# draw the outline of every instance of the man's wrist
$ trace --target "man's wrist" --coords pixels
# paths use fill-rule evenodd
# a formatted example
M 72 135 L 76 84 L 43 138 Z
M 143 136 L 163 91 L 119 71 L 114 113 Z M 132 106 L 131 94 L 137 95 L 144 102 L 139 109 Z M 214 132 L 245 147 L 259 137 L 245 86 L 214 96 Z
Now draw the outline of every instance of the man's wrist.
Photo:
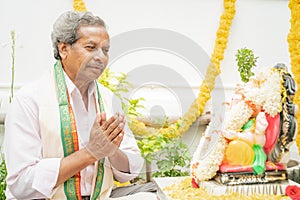
M 97 159 L 93 152 L 91 152 L 88 148 L 84 148 L 83 151 L 85 151 L 86 157 L 87 155 L 87 160 L 88 160 L 92 163 L 96 162 L 97 160 Z
M 122 151 L 119 149 L 115 150 L 109 157 L 111 159 L 117 159 Z

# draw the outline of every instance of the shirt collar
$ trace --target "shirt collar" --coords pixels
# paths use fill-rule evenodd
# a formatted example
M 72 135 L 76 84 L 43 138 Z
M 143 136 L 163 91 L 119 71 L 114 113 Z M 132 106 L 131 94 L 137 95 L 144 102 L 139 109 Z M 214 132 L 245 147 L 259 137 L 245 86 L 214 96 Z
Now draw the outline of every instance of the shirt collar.
M 68 93 L 71 94 L 75 91 L 78 91 L 80 93 L 78 88 L 76 86 L 71 80 L 67 74 L 66 74 L 64 70 L 63 71 L 66 83 L 66 86 L 68 90 Z M 88 92 L 88 96 L 90 96 L 95 92 L 96 84 L 95 86 L 95 81 L 94 81 L 89 85 Z

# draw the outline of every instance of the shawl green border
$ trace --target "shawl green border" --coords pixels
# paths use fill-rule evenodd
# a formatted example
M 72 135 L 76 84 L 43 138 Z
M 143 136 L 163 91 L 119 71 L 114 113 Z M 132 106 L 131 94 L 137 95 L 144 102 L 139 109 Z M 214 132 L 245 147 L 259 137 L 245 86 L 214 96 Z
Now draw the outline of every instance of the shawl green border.
M 73 153 L 74 151 L 74 147 L 72 133 L 71 121 L 69 110 L 69 105 L 67 93 L 65 80 L 62 68 L 61 62 L 57 61 L 54 66 L 54 69 L 58 94 L 58 98 L 60 115 L 61 135 L 63 148 L 65 157 Z M 97 198 L 100 194 L 102 186 L 104 175 L 104 158 L 98 162 L 98 166 L 96 182 L 92 198 L 93 200 Z M 64 182 L 64 188 L 65 194 L 68 200 L 72 200 L 77 199 L 76 194 L 75 180 L 74 176 Z M 100 112 L 104 112 L 104 107 L 102 99 L 99 90 L 97 82 L 95 81 L 97 92 L 98 98 L 98 102 L 100 106 Z
M 61 134 L 62 144 L 64 152 L 64 157 L 68 156 L 69 155 L 74 152 L 74 148 L 72 135 L 72 131 L 70 119 L 68 96 L 67 95 L 65 80 L 62 68 L 61 62 L 57 61 L 54 66 L 57 87 L 58 97 L 60 116 Z M 77 199 L 76 194 L 75 180 L 75 176 L 71 177 L 71 178 L 64 182 L 64 188 L 65 194 L 68 200 L 72 200 Z
M 104 157 L 102 160 L 98 162 L 98 168 L 96 182 L 93 194 L 91 199 L 94 200 L 98 199 L 97 198 L 100 194 L 102 186 L 104 175 Z M 104 112 L 104 107 L 102 99 L 99 91 L 98 84 L 96 81 L 96 86 L 98 98 L 98 102 L 100 106 L 100 113 L 103 112 Z

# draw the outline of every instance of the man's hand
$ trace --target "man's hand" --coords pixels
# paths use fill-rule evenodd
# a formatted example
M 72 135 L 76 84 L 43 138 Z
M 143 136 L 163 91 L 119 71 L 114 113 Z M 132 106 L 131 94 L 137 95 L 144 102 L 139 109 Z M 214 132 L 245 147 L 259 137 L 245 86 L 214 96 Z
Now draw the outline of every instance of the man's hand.
M 110 142 L 112 142 L 115 146 L 119 147 L 123 139 L 124 136 L 125 116 L 118 113 L 113 117 L 112 117 L 107 121 L 103 123 L 102 128 L 104 130 L 104 134 L 106 135 Z M 117 120 L 115 119 L 116 117 L 117 119 Z
M 123 139 L 124 133 L 125 120 L 124 116 L 119 114 L 119 113 L 116 114 L 106 121 L 106 117 L 105 113 L 102 113 L 96 117 L 95 121 L 91 130 L 90 137 L 89 141 L 86 147 L 89 152 L 98 160 L 99 160 L 107 156 L 111 156 L 115 154 L 115 153 L 118 149 Z
M 90 135 L 89 141 L 86 148 L 79 150 L 68 156 L 63 158 L 61 161 L 60 169 L 55 188 L 83 169 L 87 166 L 107 156 L 110 158 L 110 163 L 120 171 L 129 172 L 129 167 L 128 160 L 126 156 L 122 151 L 118 150 L 120 144 L 123 138 L 124 132 L 123 128 L 125 123 L 124 116 L 117 114 L 112 117 L 107 121 L 106 120 L 105 113 L 100 113 L 96 118 L 91 130 Z

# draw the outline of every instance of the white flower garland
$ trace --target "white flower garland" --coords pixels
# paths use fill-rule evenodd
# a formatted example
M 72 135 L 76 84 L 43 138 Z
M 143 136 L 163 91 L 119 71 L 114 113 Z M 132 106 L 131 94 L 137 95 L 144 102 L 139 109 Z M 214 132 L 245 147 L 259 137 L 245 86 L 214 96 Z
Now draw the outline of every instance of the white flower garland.
M 201 153 L 207 146 L 205 147 L 204 148 L 205 144 L 209 139 L 209 135 L 214 134 L 219 134 L 217 133 L 212 133 L 213 130 L 208 126 L 206 130 L 206 134 L 201 139 L 196 151 L 195 152 L 192 159 L 191 164 L 191 174 L 198 182 L 208 180 L 215 176 L 224 157 L 224 153 L 226 146 L 227 148 L 227 143 L 225 139 L 222 135 L 219 135 L 219 136 L 218 140 L 213 148 L 212 153 L 211 151 L 207 157 L 206 155 L 204 159 L 200 157 Z
M 269 115 L 274 116 L 281 111 L 281 91 L 282 93 L 281 84 L 281 76 L 279 72 L 277 71 L 272 70 L 268 69 L 267 71 L 263 71 L 258 74 L 255 81 L 258 84 L 254 86 L 253 81 L 248 82 L 245 87 L 244 94 L 245 92 L 245 100 L 249 100 L 251 101 L 256 105 L 262 106 L 262 107 L 266 113 L 271 114 Z
M 242 126 L 248 121 L 251 116 L 253 112 L 253 110 L 244 102 L 246 101 L 241 101 L 235 105 L 228 113 L 225 113 L 228 115 L 225 120 L 225 130 L 232 130 L 237 131 L 241 130 Z
M 280 112 L 282 107 L 280 106 L 282 105 L 281 98 L 281 77 L 280 73 L 272 71 L 268 75 L 266 74 L 267 78 L 268 77 L 264 83 L 263 82 L 262 89 L 261 98 L 264 100 L 263 107 L 266 113 L 270 114 L 272 117 L 279 113 Z

